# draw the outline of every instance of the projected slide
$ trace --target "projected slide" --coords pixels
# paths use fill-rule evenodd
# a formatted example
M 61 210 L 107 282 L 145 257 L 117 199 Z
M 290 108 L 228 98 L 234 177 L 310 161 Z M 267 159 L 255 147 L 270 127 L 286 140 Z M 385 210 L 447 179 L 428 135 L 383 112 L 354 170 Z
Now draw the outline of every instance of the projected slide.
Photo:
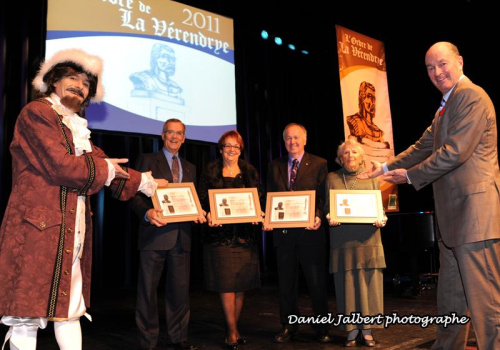
M 176 2 L 165 0 L 48 0 L 46 55 L 47 58 L 57 51 L 68 48 L 80 48 L 104 59 L 103 83 L 105 91 L 104 103 L 92 104 L 85 113 L 91 129 L 158 135 L 165 120 L 177 117 L 187 125 L 187 139 L 215 142 L 223 132 L 236 128 L 236 110 L 233 23 L 232 19 Z

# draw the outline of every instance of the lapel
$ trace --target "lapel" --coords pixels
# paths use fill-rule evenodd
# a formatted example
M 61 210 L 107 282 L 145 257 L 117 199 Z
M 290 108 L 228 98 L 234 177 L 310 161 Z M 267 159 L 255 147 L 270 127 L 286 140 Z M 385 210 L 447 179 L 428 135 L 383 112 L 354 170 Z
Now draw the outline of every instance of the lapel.
M 157 171 L 160 175 L 160 177 L 165 179 L 172 183 L 173 179 L 173 178 L 170 167 L 169 168 L 168 162 L 162 150 L 160 150 L 156 155 L 156 169 Z
M 299 165 L 299 167 L 297 173 L 296 180 L 295 184 L 300 183 L 300 179 L 305 176 L 304 173 L 305 175 L 308 171 L 310 164 L 310 158 L 308 153 L 306 152 L 305 152 Z
M 441 147 L 443 143 L 446 138 L 447 130 L 448 118 L 448 114 L 446 110 L 444 110 L 441 114 L 440 116 L 440 111 L 438 110 L 435 115 L 434 133 L 434 137 L 433 148 L 434 151 Z
M 310 159 L 309 155 L 306 151 L 299 165 L 296 177 L 296 187 L 299 182 L 300 184 L 300 179 L 305 176 L 308 171 L 310 164 Z M 281 158 L 281 162 L 279 164 L 279 169 L 280 175 L 285 185 L 284 187 L 289 191 L 289 182 L 288 165 L 288 161 L 289 155 Z
M 282 179 L 284 184 L 284 188 L 288 190 L 289 184 L 288 165 L 288 155 L 286 156 L 281 158 L 278 167 L 281 179 Z
M 195 175 L 191 174 L 191 170 L 190 167 L 188 167 L 187 163 L 183 158 L 179 157 L 182 169 L 182 182 L 193 182 L 194 176 Z
M 434 128 L 435 128 L 434 141 L 434 150 L 440 148 L 444 143 L 448 135 L 448 131 L 450 123 L 450 116 L 449 111 L 453 109 L 452 107 L 455 103 L 454 96 L 461 87 L 468 84 L 470 81 L 467 77 L 463 77 L 456 85 L 451 93 L 448 97 L 446 104 L 441 112 L 437 111 L 435 117 L 436 122 Z

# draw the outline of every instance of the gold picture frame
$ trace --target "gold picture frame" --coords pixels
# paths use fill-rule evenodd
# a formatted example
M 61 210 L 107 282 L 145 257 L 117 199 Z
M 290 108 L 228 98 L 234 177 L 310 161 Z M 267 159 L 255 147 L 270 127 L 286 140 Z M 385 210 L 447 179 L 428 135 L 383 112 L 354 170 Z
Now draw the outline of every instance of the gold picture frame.
M 267 196 L 265 218 L 264 222 L 267 227 L 274 228 L 300 228 L 313 227 L 315 218 L 315 209 L 316 193 L 313 189 L 309 191 L 294 191 L 268 192 Z
M 203 211 L 193 182 L 182 182 L 180 183 L 168 183 L 168 185 L 164 187 L 158 187 L 152 197 L 153 204 L 155 209 L 162 209 L 161 217 L 170 223 L 191 221 L 195 221 L 198 217 L 203 215 Z
M 341 223 L 369 223 L 373 224 L 376 220 L 382 220 L 384 216 L 384 210 L 382 202 L 381 190 L 338 190 L 330 189 L 329 193 L 330 203 L 330 217 L 334 220 Z
M 246 223 L 261 222 L 263 219 L 257 188 L 227 188 L 225 189 L 209 189 L 208 191 L 211 217 L 212 223 L 217 224 L 240 223 Z

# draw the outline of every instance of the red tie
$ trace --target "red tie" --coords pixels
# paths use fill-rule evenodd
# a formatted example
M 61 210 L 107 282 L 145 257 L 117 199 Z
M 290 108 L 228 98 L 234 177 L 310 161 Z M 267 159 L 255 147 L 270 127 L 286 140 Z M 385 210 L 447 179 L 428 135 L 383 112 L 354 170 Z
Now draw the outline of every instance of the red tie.
M 292 192 L 295 188 L 295 183 L 298 167 L 298 161 L 297 159 L 293 159 L 291 172 L 290 175 L 290 185 L 289 187 Z
M 443 98 L 441 102 L 441 104 L 439 110 L 439 116 L 442 116 L 445 110 L 446 99 L 445 101 L 444 98 Z
M 175 183 L 179 182 L 179 162 L 177 157 L 173 155 L 172 160 L 172 168 L 173 182 Z

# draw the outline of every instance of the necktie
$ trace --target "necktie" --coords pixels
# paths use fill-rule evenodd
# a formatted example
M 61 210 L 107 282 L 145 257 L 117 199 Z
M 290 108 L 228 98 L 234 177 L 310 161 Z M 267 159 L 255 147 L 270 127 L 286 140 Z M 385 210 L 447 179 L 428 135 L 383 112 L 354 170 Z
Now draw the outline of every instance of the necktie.
M 445 108 L 446 100 L 444 100 L 444 97 L 441 102 L 441 104 L 439 108 L 439 116 L 442 116 L 444 112 Z
M 291 172 L 290 175 L 290 185 L 289 187 L 291 191 L 293 191 L 295 187 L 295 183 L 298 167 L 298 161 L 297 159 L 293 159 Z
M 179 182 L 179 178 L 180 174 L 179 169 L 179 162 L 177 157 L 173 155 L 172 160 L 172 168 L 173 182 L 175 183 Z

